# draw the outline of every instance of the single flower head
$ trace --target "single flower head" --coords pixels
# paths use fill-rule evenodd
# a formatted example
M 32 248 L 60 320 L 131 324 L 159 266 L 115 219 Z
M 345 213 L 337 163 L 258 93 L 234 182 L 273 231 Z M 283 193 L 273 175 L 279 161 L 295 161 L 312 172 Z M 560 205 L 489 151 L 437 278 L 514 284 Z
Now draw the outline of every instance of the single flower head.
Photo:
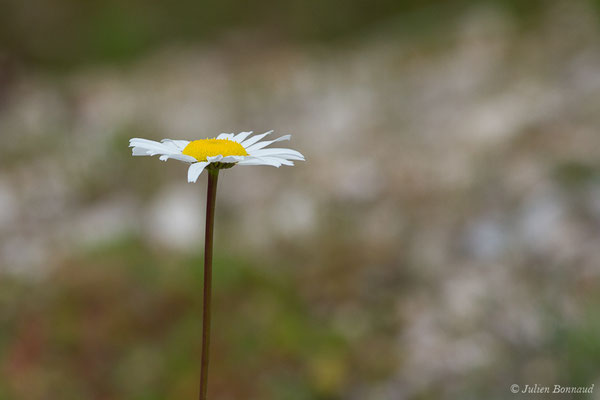
M 268 165 L 278 167 L 282 165 L 294 165 L 293 161 L 304 161 L 304 156 L 297 151 L 285 148 L 264 148 L 273 143 L 290 139 L 291 135 L 285 135 L 273 140 L 260 141 L 273 131 L 250 137 L 253 132 L 242 132 L 237 135 L 222 133 L 215 138 L 195 140 L 193 141 L 164 139 L 160 142 L 138 138 L 129 139 L 133 156 L 149 156 L 160 155 L 160 160 L 165 161 L 170 158 L 191 164 L 188 170 L 188 182 L 196 182 L 202 171 L 206 168 L 224 169 L 233 167 L 235 165 Z

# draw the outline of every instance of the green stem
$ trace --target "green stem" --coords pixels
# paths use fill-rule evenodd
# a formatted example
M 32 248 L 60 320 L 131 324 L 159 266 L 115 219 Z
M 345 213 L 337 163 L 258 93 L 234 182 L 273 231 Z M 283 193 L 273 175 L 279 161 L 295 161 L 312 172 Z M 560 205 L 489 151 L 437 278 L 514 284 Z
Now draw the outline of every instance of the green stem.
M 218 179 L 219 169 L 208 169 L 208 179 L 206 213 L 205 248 L 204 259 L 203 310 L 202 346 L 201 363 L 200 391 L 199 400 L 207 400 L 207 385 L 208 377 L 209 355 L 211 316 L 211 295 L 213 242 L 214 218 L 215 210 L 216 192 Z

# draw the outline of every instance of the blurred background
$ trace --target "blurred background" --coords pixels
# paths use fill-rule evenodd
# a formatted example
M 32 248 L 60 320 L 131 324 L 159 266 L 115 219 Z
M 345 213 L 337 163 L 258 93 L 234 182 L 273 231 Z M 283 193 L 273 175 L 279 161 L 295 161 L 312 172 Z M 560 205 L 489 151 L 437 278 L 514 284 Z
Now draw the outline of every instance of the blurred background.
M 206 174 L 195 184 L 186 183 L 186 164 L 132 157 L 127 142 L 130 137 L 192 139 L 248 130 L 293 134 L 291 146 L 308 158 L 292 168 L 238 167 L 221 173 L 217 209 L 210 392 L 212 399 L 357 400 L 519 398 L 509 392 L 510 384 L 596 386 L 594 395 L 552 395 L 556 398 L 600 398 L 600 2 L 587 0 L 543 1 L 495 0 L 256 1 L 247 4 L 228 0 L 128 1 L 3 0 L 0 9 L 0 399 L 129 400 L 196 399 L 199 373 L 203 236 Z

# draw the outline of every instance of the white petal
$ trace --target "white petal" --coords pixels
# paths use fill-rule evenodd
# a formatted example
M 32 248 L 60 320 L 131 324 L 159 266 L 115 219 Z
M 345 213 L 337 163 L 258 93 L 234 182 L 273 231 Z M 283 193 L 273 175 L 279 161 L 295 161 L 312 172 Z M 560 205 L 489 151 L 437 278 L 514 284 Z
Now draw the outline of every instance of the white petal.
M 162 142 L 163 147 L 164 146 L 170 150 L 176 152 L 181 152 L 182 150 L 174 143 L 170 141 L 166 142 Z
M 191 164 L 188 170 L 188 182 L 193 183 L 191 182 L 196 182 L 199 176 L 205 168 L 209 163 L 207 162 L 199 162 L 197 163 Z
M 223 158 L 223 156 L 222 155 L 218 155 L 216 156 L 212 156 L 214 157 L 209 156 L 208 155 L 207 160 L 210 164 L 210 162 L 218 162 L 222 160 Z
M 158 142 L 145 139 L 133 138 L 135 139 L 130 139 L 130 147 L 136 147 L 145 148 L 153 153 L 149 155 L 160 154 L 172 154 L 181 153 L 181 151 L 173 149 L 170 145 L 166 145 L 166 144 Z
M 244 156 L 226 156 L 220 160 L 220 162 L 229 163 L 235 163 L 240 161 L 244 159 L 246 157 Z
M 248 147 L 246 147 L 246 151 L 250 153 L 252 151 L 261 149 L 273 143 L 286 140 L 290 140 L 291 136 L 292 135 L 285 135 L 283 136 L 273 140 L 268 141 L 260 142 Z
M 273 155 L 268 155 L 268 157 L 280 158 L 283 159 L 288 160 L 305 161 L 304 157 L 299 157 L 294 155 L 286 154 L 275 154 Z
M 246 157 L 246 158 L 238 163 L 238 165 L 265 165 L 259 158 L 251 157 Z
M 138 138 L 133 138 L 129 140 L 130 145 L 128 146 L 131 147 L 138 146 L 142 146 L 147 144 L 152 145 L 160 145 L 160 143 L 158 142 L 146 139 Z
M 254 157 L 246 159 L 240 162 L 239 161 L 239 165 L 265 165 L 278 167 L 282 164 L 280 161 L 273 158 L 261 157 Z
M 304 161 L 304 156 L 297 151 L 291 149 L 283 148 L 270 148 L 268 149 L 263 149 L 254 151 L 249 154 L 252 156 L 262 157 L 265 156 L 285 156 L 289 155 L 301 158 Z
M 183 140 L 176 140 L 166 139 L 162 139 L 161 142 L 166 143 L 171 143 L 179 150 L 183 150 L 190 142 L 191 141 Z
M 249 132 L 242 132 L 235 136 L 234 136 L 232 140 L 237 142 L 240 143 L 245 139 L 251 134 L 254 133 L 251 131 Z
M 273 157 L 260 157 L 260 159 L 264 161 L 269 162 L 269 165 L 272 165 L 278 167 L 282 165 L 294 165 L 293 162 L 281 158 Z
M 263 160 L 266 160 L 275 162 L 281 164 L 279 165 L 284 165 L 293 166 L 294 164 L 292 161 L 281 158 L 275 157 L 262 157 Z
M 260 140 L 274 131 L 271 130 L 262 134 L 253 136 L 245 141 L 240 143 L 244 148 L 247 148 Z
M 185 162 L 194 163 L 198 161 L 194 158 L 194 157 L 182 154 L 171 154 L 169 155 L 161 155 L 159 158 L 160 160 L 165 161 L 170 158 L 180 161 Z
M 232 133 L 221 133 L 215 138 L 218 139 L 229 139 L 231 140 L 234 136 L 234 134 Z
M 156 141 L 146 139 L 138 138 L 133 138 L 129 140 L 129 147 L 133 147 L 137 146 L 142 147 L 161 147 L 165 146 L 161 143 Z
M 132 152 L 133 155 L 144 155 L 151 156 L 159 154 L 173 154 L 170 150 L 166 149 L 150 148 L 146 147 L 142 147 L 136 146 L 137 147 L 133 147 Z
M 147 148 L 139 147 L 134 147 L 132 150 L 132 155 L 135 156 L 148 156 L 152 154 L 149 154 L 149 150 Z

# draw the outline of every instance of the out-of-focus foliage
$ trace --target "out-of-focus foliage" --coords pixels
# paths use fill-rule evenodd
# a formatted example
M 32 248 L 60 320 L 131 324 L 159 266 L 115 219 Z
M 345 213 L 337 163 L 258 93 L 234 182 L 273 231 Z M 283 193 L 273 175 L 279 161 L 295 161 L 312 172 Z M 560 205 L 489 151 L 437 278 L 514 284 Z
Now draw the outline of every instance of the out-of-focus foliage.
M 32 1 L 6 0 L 0 4 L 0 48 L 28 62 L 59 66 L 106 61 L 130 60 L 141 52 L 169 42 L 178 41 L 210 40 L 225 34 L 253 32 L 271 40 L 329 40 L 346 36 L 356 37 L 380 23 L 392 23 L 418 30 L 439 23 L 470 5 L 490 0 L 360 0 L 356 1 L 328 0 L 289 1 L 267 0 L 244 2 L 233 0 L 209 0 L 197 1 L 187 0 L 163 1 L 159 0 L 109 1 L 37 0 Z M 528 15 L 544 3 L 540 0 L 491 0 L 509 9 L 519 16 Z
M 41 284 L 8 279 L 0 282 L 0 306 L 2 310 L 0 344 L 3 378 L 0 382 L 0 391 L 6 399 L 36 399 L 51 393 L 62 399 L 105 398 L 139 399 L 194 398 L 197 390 L 197 368 L 201 330 L 201 257 L 182 258 L 148 248 L 130 238 L 73 256 Z M 351 353 L 346 341 L 327 318 L 314 318 L 301 298 L 297 283 L 281 272 L 281 267 L 249 264 L 247 260 L 218 256 L 215 264 L 211 387 L 222 398 L 271 398 L 310 399 L 340 395 L 349 374 L 347 367 Z

